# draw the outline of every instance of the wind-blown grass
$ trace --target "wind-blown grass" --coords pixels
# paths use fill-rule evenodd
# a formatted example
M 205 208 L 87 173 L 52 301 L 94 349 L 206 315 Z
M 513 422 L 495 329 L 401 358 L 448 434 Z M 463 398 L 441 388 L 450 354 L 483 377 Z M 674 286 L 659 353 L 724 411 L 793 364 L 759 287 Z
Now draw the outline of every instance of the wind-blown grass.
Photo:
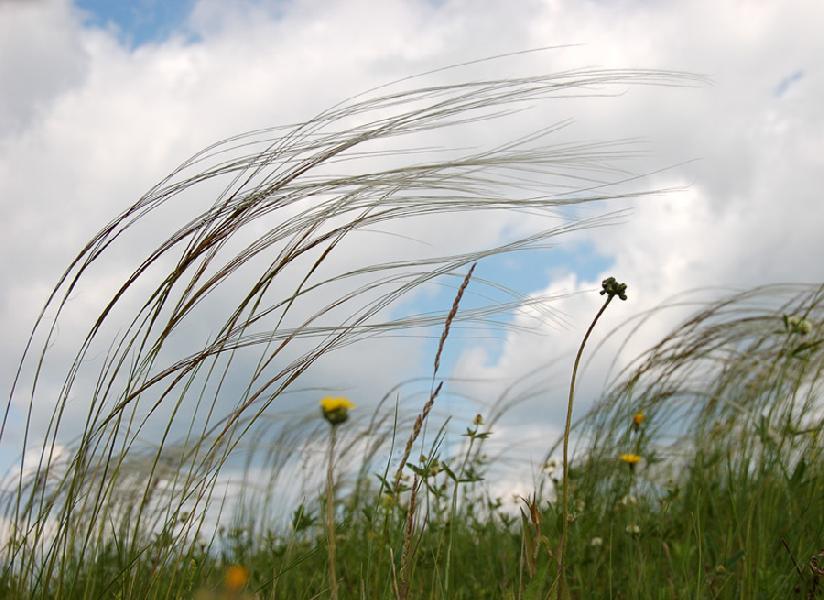
M 12 401 L 27 407 L 22 450 L 40 449 L 34 469 L 22 464 L 10 481 L 3 505 L 10 538 L 4 548 L 3 593 L 10 598 L 187 598 L 231 562 L 241 562 L 252 571 L 251 586 L 267 597 L 309 597 L 326 594 L 323 542 L 310 508 L 276 506 L 247 488 L 242 507 L 297 512 L 286 534 L 266 528 L 266 519 L 225 506 L 220 484 L 228 466 L 248 449 L 247 472 L 269 469 L 272 485 L 293 465 L 286 453 L 275 448 L 258 461 L 275 404 L 323 357 L 371 337 L 457 323 L 508 326 L 495 318 L 524 305 L 523 297 L 439 314 L 404 314 L 400 302 L 427 283 L 464 277 L 470 265 L 491 256 L 544 247 L 567 232 L 613 223 L 615 214 L 578 220 L 568 217 L 561 224 L 496 246 L 394 260 L 371 256 L 350 264 L 340 260 L 349 239 L 360 233 L 396 227 L 415 219 L 504 210 L 553 214 L 582 204 L 661 192 L 622 188 L 634 179 L 609 164 L 629 151 L 612 143 L 549 144 L 563 122 L 482 149 L 420 154 L 407 140 L 445 128 L 475 126 L 512 116 L 532 103 L 619 92 L 630 85 L 692 85 L 702 79 L 678 72 L 590 69 L 544 75 L 377 89 L 339 104 L 300 124 L 245 133 L 212 145 L 188 160 L 95 235 L 62 273 L 31 332 L 5 411 L 0 440 L 6 435 Z M 820 423 L 807 421 L 817 411 L 818 331 L 815 324 L 800 347 L 797 317 L 819 324 L 817 292 L 801 291 L 780 311 L 796 320 L 783 322 L 774 312 L 728 320 L 758 293 L 707 310 L 666 340 L 579 425 L 594 445 L 579 449 L 568 493 L 587 504 L 570 529 L 567 580 L 570 594 L 611 593 L 641 597 L 656 582 L 699 596 L 727 581 L 705 566 L 741 569 L 749 590 L 785 590 L 792 581 L 809 589 L 814 583 L 805 569 L 822 519 L 804 511 L 821 491 Z M 511 521 L 478 482 L 489 467 L 480 449 L 489 430 L 470 427 L 465 454 L 443 457 L 444 427 L 437 432 L 422 460 L 412 459 L 420 513 L 406 505 L 413 497 L 398 479 L 381 498 L 367 476 L 376 460 L 398 455 L 384 446 L 408 427 L 389 397 L 363 431 L 340 432 L 337 447 L 364 454 L 350 490 L 339 497 L 338 559 L 339 597 L 391 597 L 395 570 L 412 597 L 540 596 L 550 586 L 555 562 L 548 554 L 557 539 L 558 512 L 550 496 L 531 499 L 527 521 Z M 91 279 L 96 266 L 155 223 L 174 222 L 160 242 L 138 258 L 103 304 L 66 364 L 49 352 L 72 295 Z M 615 501 L 631 492 L 639 498 L 632 517 L 640 532 L 601 531 L 611 562 L 594 556 L 584 537 L 612 519 Z M 780 574 L 770 538 L 781 514 L 797 517 L 781 536 L 799 568 Z M 275 422 L 281 446 L 313 448 L 321 437 Z M 647 466 L 631 472 L 616 467 L 615 453 L 628 448 L 645 457 Z M 667 465 L 701 465 L 681 470 L 676 493 L 652 476 Z M 637 409 L 649 415 L 648 425 L 633 437 L 625 418 Z M 646 565 L 664 553 L 673 564 L 650 579 Z M 77 409 L 68 403 L 80 394 L 85 415 L 71 444 Z M 44 431 L 32 427 L 32 413 L 53 410 Z M 192 331 L 206 319 L 209 340 L 192 344 Z M 706 521 L 725 518 L 725 537 L 715 537 Z M 501 285 L 473 276 L 472 286 L 500 292 Z M 230 518 L 237 523 L 221 536 L 211 526 Z M 534 297 L 525 303 L 548 312 L 547 298 Z M 406 458 L 383 473 L 407 473 Z M 670 511 L 654 506 L 671 492 Z M 753 506 L 769 506 L 775 513 L 763 517 Z M 409 547 L 410 563 L 401 565 L 404 547 Z M 609 581 L 591 579 L 606 568 Z M 57 378 L 56 396 L 44 401 Z M 705 444 L 717 434 L 725 443 Z
M 626 369 L 588 414 L 576 423 L 579 443 L 568 478 L 574 518 L 568 529 L 566 590 L 571 597 L 704 598 L 817 598 L 822 592 L 820 545 L 824 534 L 822 436 L 824 425 L 821 396 L 824 298 L 821 285 L 760 287 L 704 307 Z M 524 501 L 520 519 L 507 508 L 508 499 L 492 497 L 483 480 L 496 477 L 496 468 L 481 450 L 494 429 L 480 419 L 468 425 L 464 446 L 444 451 L 442 428 L 413 470 L 422 483 L 417 503 L 425 507 L 415 531 L 415 562 L 409 572 L 409 597 L 497 598 L 543 598 L 551 590 L 556 562 L 552 553 L 561 534 L 564 512 L 560 500 L 561 482 L 550 469 L 539 476 L 534 495 Z M 248 500 L 229 512 L 232 522 L 213 537 L 195 536 L 184 546 L 193 517 L 187 514 L 157 536 L 148 552 L 130 560 L 117 535 L 103 536 L 91 555 L 79 557 L 75 545 L 62 557 L 77 576 L 75 597 L 118 597 L 130 595 L 123 572 L 126 567 L 149 597 L 189 597 L 206 586 L 220 587 L 221 573 L 228 565 L 240 563 L 252 573 L 248 596 L 308 598 L 325 596 L 323 502 L 295 503 L 291 522 L 274 530 L 266 517 L 284 506 L 266 499 L 269 491 L 295 478 L 278 457 L 281 448 L 305 448 L 309 473 L 323 473 L 324 452 L 312 453 L 324 424 L 317 416 L 303 427 L 285 426 L 276 444 L 253 444 L 271 478 L 258 489 L 243 488 Z M 382 401 L 370 418 L 342 427 L 337 464 L 344 466 L 335 484 L 337 497 L 339 598 L 394 598 L 396 572 L 411 508 L 407 494 L 391 494 L 374 476 L 393 435 L 413 425 L 398 423 L 395 405 Z M 618 458 L 623 453 L 637 453 L 643 461 L 631 469 Z M 8 573 L 3 581 L 10 598 L 17 583 Z M 451 558 L 451 585 L 444 581 L 447 553 Z M 320 494 L 319 481 L 307 486 Z

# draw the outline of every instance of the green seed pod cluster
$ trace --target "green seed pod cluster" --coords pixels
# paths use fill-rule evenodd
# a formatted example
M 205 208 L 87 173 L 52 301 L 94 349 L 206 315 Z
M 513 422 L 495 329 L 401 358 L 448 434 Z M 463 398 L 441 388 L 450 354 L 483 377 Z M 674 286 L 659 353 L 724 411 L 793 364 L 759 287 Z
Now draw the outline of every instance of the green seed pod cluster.
M 606 294 L 610 297 L 618 295 L 617 296 L 623 301 L 627 300 L 626 289 L 628 284 L 624 283 L 618 283 L 614 277 L 609 277 L 602 281 L 602 289 L 600 293 L 602 295 Z

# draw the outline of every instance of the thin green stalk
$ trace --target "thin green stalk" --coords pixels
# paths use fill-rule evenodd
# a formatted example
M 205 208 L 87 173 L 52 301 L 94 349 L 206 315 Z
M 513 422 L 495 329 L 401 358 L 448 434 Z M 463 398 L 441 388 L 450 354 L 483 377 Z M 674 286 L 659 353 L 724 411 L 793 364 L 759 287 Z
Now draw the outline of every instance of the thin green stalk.
M 558 570 L 558 576 L 557 599 L 561 600 L 564 595 L 564 556 L 569 523 L 568 502 L 568 480 L 569 474 L 568 445 L 571 427 L 571 421 L 574 401 L 575 383 L 578 368 L 587 342 L 599 319 L 615 295 L 619 296 L 622 300 L 626 300 L 626 284 L 617 282 L 614 277 L 609 277 L 602 282 L 602 289 L 600 293 L 608 295 L 606 300 L 599 310 L 586 332 L 575 358 L 570 384 L 563 440 L 562 510 L 562 531 L 559 546 L 557 566 Z
M 334 425 L 330 427 L 329 446 L 326 477 L 326 504 L 327 538 L 328 566 L 328 580 L 330 592 L 330 599 L 337 600 L 338 596 L 336 569 L 335 517 L 334 500 L 334 463 L 336 439 L 336 428 Z
M 414 475 L 411 489 L 408 512 L 407 513 L 404 531 L 402 551 L 400 562 L 400 578 L 397 596 L 398 600 L 407 600 L 409 593 L 412 565 L 414 523 L 416 507 L 417 493 L 420 484 L 417 475 Z
M 455 521 L 455 517 L 457 510 L 457 503 L 459 479 L 463 477 L 475 439 L 475 435 L 469 435 L 469 443 L 461 468 L 457 474 L 457 476 L 454 480 L 453 492 L 451 500 L 449 536 L 449 541 L 447 547 L 444 576 L 444 597 L 448 600 L 449 596 L 449 589 L 451 557 L 454 537 Z
M 696 508 L 694 523 L 697 545 L 698 558 L 696 572 L 696 582 L 695 597 L 700 599 L 701 595 L 703 564 L 703 541 L 701 533 L 700 513 L 701 509 L 700 504 L 701 496 L 699 491 L 696 500 L 697 507 Z

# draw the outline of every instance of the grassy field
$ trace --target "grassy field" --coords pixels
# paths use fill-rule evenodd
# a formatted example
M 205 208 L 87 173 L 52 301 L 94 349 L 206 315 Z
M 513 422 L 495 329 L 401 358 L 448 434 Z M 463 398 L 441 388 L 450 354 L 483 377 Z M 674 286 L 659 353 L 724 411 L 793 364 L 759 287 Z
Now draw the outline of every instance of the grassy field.
M 547 299 L 539 297 L 463 307 L 466 289 L 503 289 L 473 276 L 474 265 L 491 256 L 541 246 L 570 230 L 604 225 L 609 219 L 574 221 L 500 246 L 454 255 L 368 263 L 343 273 L 324 270 L 344 237 L 361 229 L 427 215 L 489 210 L 556 210 L 615 197 L 604 183 L 537 194 L 539 176 L 555 177 L 558 168 L 604 170 L 608 147 L 535 145 L 552 127 L 491 149 L 438 161 L 384 166 L 343 175 L 322 170 L 337 158 L 373 159 L 377 154 L 351 150 L 390 137 L 505 116 L 518 103 L 594 92 L 615 84 L 689 85 L 697 80 L 684 74 L 640 71 L 585 71 L 513 80 L 471 82 L 350 100 L 297 127 L 240 135 L 193 158 L 103 229 L 73 261 L 49 298 L 21 363 L 23 376 L 31 372 L 30 417 L 55 328 L 73 290 L 104 252 L 183 191 L 220 176 L 230 181 L 216 199 L 147 255 L 102 309 L 62 375 L 36 468 L 18 469 L 4 483 L 2 513 L 6 530 L 0 597 L 12 599 L 377 598 L 824 598 L 824 427 L 820 385 L 824 382 L 824 288 L 818 284 L 766 286 L 708 303 L 630 365 L 586 412 L 577 411 L 564 437 L 546 442 L 546 458 L 527 497 L 495 497 L 491 486 L 508 468 L 499 455 L 487 451 L 509 403 L 499 403 L 486 414 L 442 417 L 434 409 L 450 382 L 440 369 L 453 325 L 483 324 L 525 302 L 538 310 Z M 318 391 L 310 420 L 271 419 L 280 398 L 327 352 L 346 352 L 358 340 L 417 327 L 438 327 L 429 396 L 416 414 L 402 413 L 393 391 L 368 409 Z M 455 297 L 448 312 L 388 318 L 383 311 L 412 290 L 442 278 L 454 283 Z M 256 273 L 213 323 L 207 345 L 186 345 L 187 326 L 210 297 L 231 286 L 244 266 Z M 90 390 L 82 431 L 68 449 L 57 451 L 72 392 L 83 384 Z M 232 247 L 250 223 L 274 217 L 278 225 Z M 625 291 L 606 281 L 603 308 Z M 227 471 L 245 482 L 224 497 Z M 513 172 L 532 178 L 513 195 Z M 612 334 L 593 320 L 592 339 Z M 153 422 L 158 440 L 140 444 Z M 580 377 L 577 359 L 568 371 L 572 383 Z M 249 149 L 249 154 L 228 160 L 226 151 Z M 250 370 L 240 356 L 257 351 Z M 407 158 L 382 148 L 382 157 Z M 280 282 L 295 268 L 302 276 Z M 615 335 L 631 335 L 632 322 Z

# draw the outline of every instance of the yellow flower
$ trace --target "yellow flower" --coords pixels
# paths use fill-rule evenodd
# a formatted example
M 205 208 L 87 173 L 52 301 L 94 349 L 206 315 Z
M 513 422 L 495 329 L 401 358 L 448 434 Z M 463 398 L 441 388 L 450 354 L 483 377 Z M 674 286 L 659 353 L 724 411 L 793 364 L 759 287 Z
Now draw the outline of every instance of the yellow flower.
M 642 424 L 646 419 L 645 415 L 641 410 L 634 415 L 632 419 L 633 425 L 636 431 L 639 429 Z
M 619 455 L 619 459 L 627 464 L 632 468 L 640 462 L 641 458 L 639 455 L 628 453 Z
M 346 421 L 348 417 L 348 411 L 355 408 L 355 404 L 344 397 L 338 397 L 328 396 L 321 399 L 320 403 L 323 415 L 330 424 L 337 425 Z
M 228 567 L 224 576 L 224 583 L 227 590 L 234 592 L 241 590 L 247 583 L 249 578 L 249 571 L 245 567 L 238 565 L 233 565 Z

